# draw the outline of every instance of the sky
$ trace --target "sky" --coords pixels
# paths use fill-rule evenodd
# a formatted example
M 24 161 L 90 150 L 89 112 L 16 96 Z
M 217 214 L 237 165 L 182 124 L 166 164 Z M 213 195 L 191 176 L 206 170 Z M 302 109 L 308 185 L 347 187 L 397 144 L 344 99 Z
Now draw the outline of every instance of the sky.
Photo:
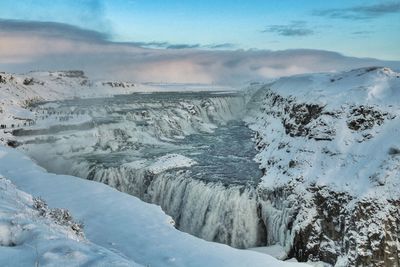
M 318 70 L 319 65 L 311 68 L 317 57 L 323 71 L 337 70 L 341 68 L 370 64 L 375 59 L 389 61 L 389 65 L 400 60 L 400 0 L 339 0 L 333 1 L 299 0 L 204 0 L 200 1 L 188 0 L 38 0 L 2 0 L 0 12 L 0 67 L 6 70 L 18 71 L 33 68 L 77 67 L 91 69 L 95 72 L 94 65 L 105 61 L 104 51 L 106 49 L 111 63 L 123 62 L 128 57 L 137 59 L 151 72 L 150 62 L 157 62 L 166 66 L 163 71 L 171 72 L 170 67 L 180 67 L 194 73 L 199 70 L 204 62 L 198 62 L 200 55 L 226 68 L 225 61 L 229 58 L 248 62 L 248 67 L 256 70 L 256 75 L 249 75 L 248 79 L 286 75 Z M 299 60 L 298 64 L 289 65 L 287 59 L 283 59 L 281 64 L 277 56 L 293 55 L 293 51 L 297 51 L 295 58 Z M 322 51 L 326 51 L 326 59 L 330 59 L 332 52 L 336 53 L 331 70 L 323 64 Z M 169 73 L 175 78 L 159 77 L 147 73 L 145 78 L 163 80 L 179 79 L 179 73 Z M 259 62 L 254 66 L 249 61 L 255 62 L 260 55 L 263 59 L 267 54 L 266 68 Z M 146 68 L 135 62 L 135 70 L 144 73 Z M 307 58 L 305 66 L 301 66 L 301 60 Z M 344 63 L 337 64 L 339 58 L 344 59 Z M 200 83 L 211 79 L 197 79 Z M 271 56 L 275 67 L 271 67 Z M 93 51 L 98 51 L 97 58 Z M 131 68 L 133 61 L 128 61 Z M 114 72 L 119 68 L 114 65 Z M 146 58 L 144 54 L 151 55 Z

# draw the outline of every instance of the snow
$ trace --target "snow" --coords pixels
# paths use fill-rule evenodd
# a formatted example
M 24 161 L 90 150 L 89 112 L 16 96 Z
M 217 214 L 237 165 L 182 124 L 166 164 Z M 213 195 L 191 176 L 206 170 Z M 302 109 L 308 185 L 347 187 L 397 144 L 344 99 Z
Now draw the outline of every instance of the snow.
M 252 109 L 245 120 L 257 134 L 255 138 L 259 149 L 256 159 L 265 171 L 260 187 L 271 192 L 289 191 L 291 193 L 272 207 L 263 208 L 267 218 L 272 218 L 273 224 L 268 226 L 268 238 L 276 241 L 287 249 L 291 247 L 294 235 L 306 229 L 312 228 L 316 235 L 311 234 L 312 240 L 304 245 L 305 249 L 317 249 L 318 253 L 310 252 L 318 261 L 325 254 L 338 255 L 337 266 L 344 266 L 357 264 L 368 265 L 367 260 L 377 258 L 377 253 L 387 253 L 385 257 L 395 257 L 395 253 L 383 251 L 382 246 L 393 245 L 398 251 L 398 246 L 384 237 L 396 234 L 385 226 L 395 220 L 392 210 L 397 210 L 400 193 L 400 154 L 396 148 L 400 142 L 400 74 L 387 68 L 372 67 L 337 73 L 325 73 L 301 75 L 281 78 L 271 83 L 250 88 L 254 94 L 248 105 Z M 328 237 L 331 230 L 322 225 L 326 217 L 332 219 L 335 224 L 335 232 L 345 240 L 354 240 L 356 246 L 349 248 L 335 237 Z M 338 222 L 341 218 L 333 214 L 338 210 L 328 202 L 336 203 L 345 213 L 345 220 L 354 223 L 343 228 Z M 289 232 L 287 222 L 291 220 L 293 206 L 298 208 L 292 228 Z M 336 260 L 327 256 L 326 260 L 333 264 Z M 379 264 L 394 264 L 383 259 Z M 362 210 L 365 218 L 360 217 L 358 210 Z M 320 205 L 318 198 L 324 199 Z M 327 264 L 319 263 L 321 267 Z
M 174 229 L 172 220 L 158 206 L 145 203 L 134 197 L 120 192 L 103 184 L 70 176 L 57 175 L 49 173 L 36 165 L 28 158 L 16 150 L 0 146 L 0 152 L 3 156 L 0 162 L 0 174 L 13 182 L 18 188 L 36 196 L 41 196 L 52 207 L 60 207 L 69 209 L 76 220 L 84 222 L 84 232 L 89 243 L 82 244 L 71 241 L 67 242 L 63 239 L 56 242 L 49 242 L 32 238 L 33 242 L 37 243 L 38 252 L 43 266 L 64 265 L 70 257 L 76 262 L 87 259 L 95 260 L 92 264 L 96 266 L 104 262 L 110 266 L 133 266 L 137 263 L 146 266 L 274 266 L 302 266 L 296 263 L 288 263 L 279 261 L 267 255 L 251 251 L 239 250 L 220 244 L 205 241 Z M 12 262 L 14 266 L 23 266 L 29 263 L 33 264 L 35 255 L 31 247 L 27 246 L 15 247 L 0 250 L 0 262 L 4 265 Z M 90 244 L 98 249 L 97 254 L 85 246 Z M 43 232 L 43 239 L 48 238 L 52 224 L 49 229 Z M 11 201 L 15 200 L 13 191 L 8 191 Z M 60 250 L 50 249 L 55 245 L 62 246 Z M 17 250 L 19 254 L 18 263 L 14 261 Z M 6 238 L 9 232 L 3 231 Z
M 189 158 L 182 155 L 176 154 L 167 154 L 157 159 L 157 161 L 148 167 L 148 170 L 155 174 L 157 174 L 163 172 L 167 170 L 178 168 L 189 167 L 193 165 L 198 164 L 195 161 Z
M 399 180 L 395 177 L 399 175 L 399 170 L 394 167 L 398 162 L 398 158 L 389 155 L 388 151 L 399 143 L 400 129 L 400 74 L 386 68 L 377 68 L 371 67 L 340 73 L 328 73 L 300 75 L 282 78 L 269 85 L 263 87 L 262 92 L 268 90 L 274 94 L 283 97 L 285 104 L 272 106 L 272 98 L 266 98 L 263 105 L 264 113 L 259 113 L 246 119 L 253 130 L 258 131 L 262 138 L 268 143 L 268 147 L 260 152 L 257 156 L 257 160 L 268 170 L 263 178 L 262 185 L 267 188 L 273 188 L 281 186 L 296 177 L 303 177 L 307 184 L 314 183 L 318 186 L 327 186 L 338 191 L 343 191 L 355 196 L 371 196 L 383 194 L 389 199 L 396 199 L 400 192 Z M 326 141 L 300 136 L 291 136 L 287 134 L 282 121 L 290 122 L 294 120 L 284 111 L 285 105 L 292 107 L 296 104 L 317 104 L 323 108 L 323 114 L 309 123 L 310 131 L 316 136 L 333 139 Z M 348 127 L 349 120 L 374 118 L 367 115 L 358 117 L 351 113 L 353 109 L 360 106 L 369 108 L 382 116 L 383 123 L 375 122 L 370 129 L 353 130 Z M 370 177 L 385 177 L 385 187 L 376 187 L 376 183 Z M 269 166 L 267 161 L 272 159 L 276 160 L 274 166 Z M 294 167 L 288 167 L 291 160 L 297 163 Z M 276 116 L 267 115 L 267 112 L 273 112 Z M 331 130 L 330 134 L 324 134 L 325 130 Z
M 171 154 L 166 154 L 162 156 L 157 158 L 153 161 L 143 159 L 139 160 L 131 161 L 133 162 L 124 163 L 123 166 L 131 169 L 138 170 L 144 169 L 154 174 L 159 174 L 168 170 L 186 168 L 188 168 L 198 163 L 197 162 L 185 156 L 178 154 L 173 153 Z
M 0 262 L 1 266 L 18 266 L 80 266 L 84 265 L 101 266 L 141 266 L 116 253 L 94 244 L 83 237 L 77 235 L 69 228 L 55 221 L 40 215 L 39 211 L 33 207 L 33 200 L 32 196 L 19 190 L 7 179 L 0 177 L 0 247 Z
M 274 258 L 283 260 L 287 258 L 288 255 L 287 254 L 284 247 L 281 246 L 277 244 L 275 245 L 263 247 L 258 247 L 250 248 L 249 250 L 255 251 L 269 255 L 274 257 Z
M 147 160 L 135 160 L 137 161 L 133 161 L 128 163 L 123 164 L 123 166 L 134 169 L 141 169 L 147 166 L 146 164 Z

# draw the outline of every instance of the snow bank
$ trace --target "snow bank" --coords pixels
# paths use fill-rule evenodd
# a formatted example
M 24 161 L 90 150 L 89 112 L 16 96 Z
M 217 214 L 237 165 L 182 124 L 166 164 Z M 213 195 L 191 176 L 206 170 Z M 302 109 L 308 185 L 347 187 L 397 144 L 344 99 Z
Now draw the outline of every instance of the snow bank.
M 31 195 L 25 193 L 19 190 L 7 179 L 0 176 L 0 266 L 7 266 L 75 266 L 89 265 L 96 266 L 141 266 L 116 253 L 99 246 L 90 242 L 83 237 L 77 234 L 70 228 L 60 222 L 43 215 L 38 209 L 34 207 L 34 201 Z

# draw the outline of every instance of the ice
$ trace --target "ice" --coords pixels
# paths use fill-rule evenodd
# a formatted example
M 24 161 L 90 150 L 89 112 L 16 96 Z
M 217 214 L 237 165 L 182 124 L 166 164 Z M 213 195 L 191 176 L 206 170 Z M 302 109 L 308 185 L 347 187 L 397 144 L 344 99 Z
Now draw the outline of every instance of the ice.
M 163 156 L 162 156 L 157 159 L 157 161 L 150 165 L 147 169 L 151 172 L 155 174 L 158 174 L 166 171 L 167 170 L 173 169 L 177 168 L 190 167 L 198 163 L 195 162 L 195 161 L 189 158 L 182 155 L 176 154 L 167 154 Z

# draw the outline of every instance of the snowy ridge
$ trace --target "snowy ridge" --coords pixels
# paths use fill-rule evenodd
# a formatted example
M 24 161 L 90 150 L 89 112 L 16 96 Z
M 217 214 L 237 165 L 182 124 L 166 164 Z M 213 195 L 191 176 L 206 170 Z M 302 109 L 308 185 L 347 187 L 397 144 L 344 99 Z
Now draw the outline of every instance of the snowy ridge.
M 304 260 L 311 259 L 320 260 L 341 266 L 348 265 L 399 266 L 399 237 L 398 224 L 399 220 L 400 172 L 400 108 L 400 74 L 386 68 L 372 67 L 334 74 L 322 74 L 304 75 L 282 78 L 273 83 L 259 87 L 249 105 L 258 106 L 251 111 L 247 119 L 249 126 L 257 132 L 257 146 L 260 152 L 256 157 L 264 170 L 261 186 L 265 192 L 265 196 L 278 194 L 286 200 L 281 203 L 272 203 L 276 210 L 290 213 L 282 217 L 290 238 L 278 238 L 279 244 L 287 247 L 288 241 L 296 258 Z
M 400 109 L 400 74 L 385 68 L 370 68 L 356 70 L 340 74 L 328 74 L 306 75 L 283 78 L 268 86 L 263 87 L 261 91 L 265 92 L 265 100 L 257 117 L 247 118 L 251 125 L 259 134 L 259 146 L 268 146 L 268 150 L 263 148 L 257 157 L 263 167 L 268 169 L 263 180 L 265 188 L 270 188 L 275 185 L 279 186 L 293 177 L 301 177 L 310 183 L 314 182 L 317 186 L 329 185 L 352 194 L 369 194 L 369 188 L 376 186 L 380 178 L 379 169 L 389 170 L 392 164 L 397 164 L 397 158 L 389 152 L 397 149 L 399 145 Z M 397 187 L 396 173 L 388 171 L 384 182 L 389 184 L 384 187 L 376 187 L 376 191 L 387 189 L 390 198 L 395 198 L 399 192 L 391 190 Z

